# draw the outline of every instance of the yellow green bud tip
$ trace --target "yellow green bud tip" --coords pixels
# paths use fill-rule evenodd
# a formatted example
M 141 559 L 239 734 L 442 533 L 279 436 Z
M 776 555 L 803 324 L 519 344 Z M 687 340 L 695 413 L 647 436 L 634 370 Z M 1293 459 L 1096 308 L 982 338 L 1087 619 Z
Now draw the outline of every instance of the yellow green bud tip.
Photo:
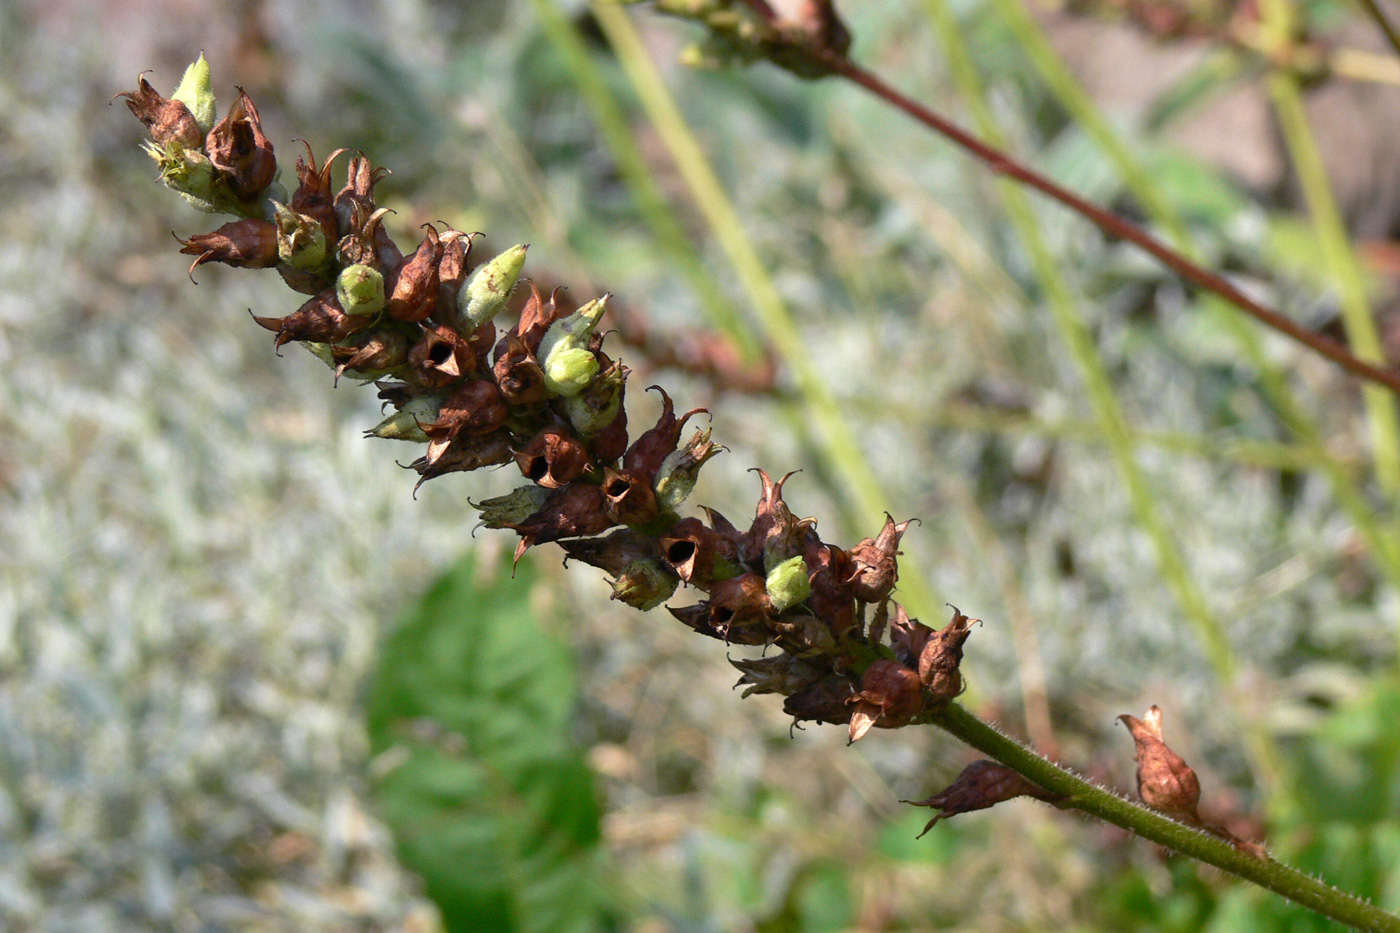
M 217 116 L 217 102 L 212 90 L 211 69 L 202 51 L 197 60 L 189 65 L 171 98 L 184 104 L 190 111 L 200 129 L 207 132 L 214 126 Z
M 365 315 L 376 314 L 384 307 L 385 301 L 384 283 L 382 274 L 368 265 L 356 264 L 344 268 L 338 276 L 336 284 L 336 295 L 342 309 L 349 315 Z
M 766 587 L 771 604 L 777 612 L 781 612 L 803 601 L 810 593 L 809 572 L 803 556 L 799 555 L 779 563 L 766 576 Z
M 519 244 L 501 253 L 481 266 L 458 294 L 458 311 L 461 326 L 469 332 L 494 317 L 504 305 L 516 283 L 522 270 L 529 244 Z

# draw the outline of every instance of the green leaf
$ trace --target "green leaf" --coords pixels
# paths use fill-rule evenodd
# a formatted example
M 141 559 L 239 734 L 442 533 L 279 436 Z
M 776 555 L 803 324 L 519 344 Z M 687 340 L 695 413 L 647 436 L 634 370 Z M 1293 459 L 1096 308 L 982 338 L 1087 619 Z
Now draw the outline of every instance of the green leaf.
M 501 573 L 483 582 L 470 554 L 440 578 L 385 642 L 367 706 L 372 751 L 387 769 L 375 782 L 374 794 L 382 814 L 391 827 L 404 863 L 420 874 L 449 931 L 592 931 L 605 926 L 604 886 L 600 877 L 599 812 L 590 773 L 569 737 L 574 713 L 573 669 L 569 649 L 535 623 L 529 597 L 537 575 L 523 562 L 513 579 Z

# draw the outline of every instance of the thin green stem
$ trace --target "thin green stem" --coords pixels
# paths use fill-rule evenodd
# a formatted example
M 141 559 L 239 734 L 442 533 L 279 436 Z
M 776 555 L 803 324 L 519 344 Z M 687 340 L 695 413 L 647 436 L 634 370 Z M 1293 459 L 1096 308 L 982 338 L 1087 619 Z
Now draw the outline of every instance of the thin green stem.
M 668 204 L 631 132 L 626 116 L 576 30 L 563 14 L 555 0 L 533 0 L 534 8 L 547 37 L 560 56 L 582 98 L 587 106 L 631 193 L 638 208 L 657 241 L 690 284 L 712 324 L 739 347 L 746 360 L 752 362 L 759 357 L 759 347 L 751 332 L 720 289 Z
M 745 231 L 743 223 L 646 50 L 626 10 L 613 3 L 595 2 L 591 8 L 639 99 L 741 283 L 749 295 L 765 337 L 794 378 L 816 425 L 822 454 L 863 517 L 869 518 L 893 511 L 865 457 L 862 445 L 849 427 L 824 376 L 818 372 L 791 313 Z M 939 602 L 922 576 L 912 573 L 900 581 L 912 611 L 928 614 Z
M 1336 203 L 1317 143 L 1306 118 L 1296 77 L 1277 68 L 1269 76 L 1267 85 L 1282 132 L 1310 210 L 1320 243 L 1324 263 L 1339 290 L 1342 316 L 1349 341 L 1357 357 L 1372 362 L 1385 361 L 1372 313 L 1364 277 Z M 1363 391 L 1377 475 L 1382 490 L 1392 499 L 1400 494 L 1400 416 L 1393 395 L 1369 385 Z M 1285 37 L 1290 13 L 1285 0 L 1269 0 L 1261 5 L 1265 28 Z
M 1005 735 L 954 703 L 930 716 L 930 722 L 1049 791 L 1067 798 L 1060 806 L 1076 809 L 1132 832 L 1173 851 L 1195 859 L 1252 882 L 1302 906 L 1357 929 L 1377 933 L 1400 933 L 1400 918 L 1267 856 L 1259 857 L 1214 836 L 1171 819 L 1086 780 Z

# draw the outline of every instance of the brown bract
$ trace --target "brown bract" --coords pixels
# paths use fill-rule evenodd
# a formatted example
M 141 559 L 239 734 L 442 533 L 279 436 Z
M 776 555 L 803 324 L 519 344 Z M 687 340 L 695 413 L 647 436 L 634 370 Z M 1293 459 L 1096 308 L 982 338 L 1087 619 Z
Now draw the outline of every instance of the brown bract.
M 597 535 L 614 525 L 605 513 L 602 489 L 598 486 L 579 483 L 574 483 L 552 492 L 540 510 L 521 523 L 512 527 L 532 544 L 556 541 L 562 538 Z
M 616 523 L 632 525 L 646 524 L 656 518 L 658 512 L 656 495 L 649 479 L 637 472 L 605 467 L 602 487 L 605 495 L 607 513 Z
M 425 330 L 409 352 L 408 361 L 413 381 L 426 388 L 440 388 L 465 377 L 474 371 L 476 360 L 471 348 L 454 329 L 444 325 L 434 325 Z
M 349 343 L 332 347 L 332 354 L 337 363 L 335 371 L 337 379 L 348 369 L 364 373 L 379 373 L 393 370 L 403 365 L 407 358 L 408 339 L 399 329 L 381 327 L 356 337 Z
M 347 150 L 339 148 L 330 154 L 322 166 L 317 166 L 315 157 L 308 144 L 303 141 L 307 158 L 298 157 L 296 164 L 299 186 L 292 194 L 289 207 L 298 214 L 312 218 L 321 225 L 328 244 L 334 244 L 339 238 L 339 230 L 331 190 L 330 171 L 335 160 Z
M 513 404 L 521 406 L 531 405 L 544 401 L 547 395 L 541 368 L 534 356 L 520 339 L 512 332 L 508 332 L 497 344 L 493 373 L 504 397 Z
M 625 469 L 653 479 L 665 458 L 676 450 L 684 425 L 694 414 L 708 412 L 702 408 L 691 409 L 680 418 L 676 418 L 672 401 L 665 391 L 660 386 L 650 386 L 647 391 L 656 390 L 662 396 L 663 410 L 655 426 L 643 433 L 626 451 L 622 464 Z
M 963 654 L 963 646 L 969 636 L 971 620 L 953 607 L 953 619 L 941 630 L 924 636 L 924 642 L 918 656 L 918 670 L 920 679 L 926 688 L 933 703 L 951 700 L 963 691 L 963 681 L 959 669 Z
M 927 824 L 919 835 L 924 835 L 941 820 L 963 813 L 989 808 L 1000 802 L 1022 796 L 1028 796 L 1051 803 L 1063 798 L 1048 791 L 1000 763 L 988 760 L 979 760 L 967 766 L 947 788 L 924 801 L 901 801 L 918 806 L 931 807 L 940 811 Z
M 852 715 L 852 707 L 848 701 L 855 695 L 856 689 L 850 678 L 843 674 L 828 674 L 787 697 L 784 706 L 784 712 L 794 717 L 794 722 L 815 721 L 836 724 L 848 724 Z
M 714 582 L 717 568 L 724 570 L 726 576 L 733 574 L 731 569 L 737 562 L 736 541 L 707 526 L 697 517 L 688 517 L 679 521 L 658 539 L 662 558 L 685 582 L 707 589 Z
M 897 523 L 887 514 L 884 527 L 875 539 L 866 538 L 849 551 L 852 573 L 850 580 L 855 598 L 875 604 L 888 598 L 898 579 L 897 561 L 899 542 L 913 520 Z

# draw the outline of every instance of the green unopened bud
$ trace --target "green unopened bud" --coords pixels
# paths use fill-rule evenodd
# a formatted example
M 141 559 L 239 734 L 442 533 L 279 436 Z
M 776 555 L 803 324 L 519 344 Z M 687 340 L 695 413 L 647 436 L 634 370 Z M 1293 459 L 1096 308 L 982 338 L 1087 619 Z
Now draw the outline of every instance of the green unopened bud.
M 458 294 L 459 327 L 466 333 L 470 333 L 495 316 L 502 308 L 519 278 L 528 248 L 528 243 L 512 247 L 481 266 Z
M 710 441 L 710 430 L 697 431 L 685 446 L 668 455 L 663 461 L 657 472 L 654 487 L 657 497 L 658 506 L 662 512 L 675 512 L 693 490 L 701 467 L 708 460 L 724 449 Z
M 274 221 L 277 227 L 279 256 L 281 261 L 295 268 L 313 272 L 323 268 L 328 258 L 327 243 L 324 229 L 321 224 L 312 218 L 292 210 L 283 203 L 273 203 Z
M 636 609 L 648 611 L 664 603 L 674 593 L 680 579 L 662 562 L 653 558 L 643 558 L 630 563 L 612 584 L 612 597 Z
M 615 362 L 608 371 L 588 385 L 586 391 L 563 398 L 564 411 L 576 434 L 585 439 L 593 437 L 613 422 L 620 410 L 627 370 L 619 363 Z M 592 371 L 597 372 L 598 362 L 591 352 L 585 351 L 592 362 Z M 546 386 L 550 380 L 546 375 Z
M 171 98 L 184 104 L 194 117 L 199 128 L 207 133 L 215 124 L 217 117 L 217 102 L 212 90 L 210 66 L 201 51 L 198 59 L 189 65 Z
M 436 422 L 440 414 L 443 396 L 425 394 L 413 397 L 398 411 L 386 418 L 377 425 L 366 432 L 369 436 L 381 438 L 423 443 L 431 440 L 421 427 Z
M 605 295 L 590 302 L 572 314 L 552 324 L 541 340 L 537 356 L 541 363 L 546 389 L 556 396 L 570 397 L 578 394 L 590 385 L 599 370 L 599 364 L 595 354 L 588 348 L 589 341 L 605 309 L 609 296 Z
M 520 524 L 540 510 L 553 490 L 535 485 L 519 487 L 506 495 L 483 500 L 480 504 L 468 502 L 481 513 L 481 525 L 493 529 L 500 529 Z
M 774 610 L 780 613 L 806 599 L 811 590 L 808 569 L 803 557 L 799 555 L 779 563 L 766 576 L 766 590 Z
M 381 273 L 369 266 L 361 264 L 348 266 L 341 271 L 336 281 L 336 296 L 341 307 L 348 315 L 369 315 L 376 314 L 383 309 L 385 302 L 384 280 Z

